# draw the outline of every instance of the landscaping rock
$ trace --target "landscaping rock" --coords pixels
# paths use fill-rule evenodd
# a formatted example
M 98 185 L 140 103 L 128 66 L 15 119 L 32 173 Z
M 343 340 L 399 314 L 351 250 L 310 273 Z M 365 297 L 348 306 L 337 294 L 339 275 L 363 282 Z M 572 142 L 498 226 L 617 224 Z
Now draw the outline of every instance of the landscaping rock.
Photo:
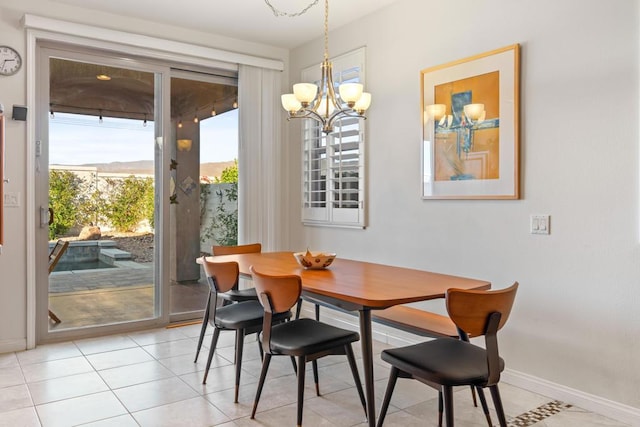
M 101 236 L 101 232 L 100 227 L 96 226 L 86 226 L 84 227 L 83 227 L 78 237 L 78 240 L 100 240 Z

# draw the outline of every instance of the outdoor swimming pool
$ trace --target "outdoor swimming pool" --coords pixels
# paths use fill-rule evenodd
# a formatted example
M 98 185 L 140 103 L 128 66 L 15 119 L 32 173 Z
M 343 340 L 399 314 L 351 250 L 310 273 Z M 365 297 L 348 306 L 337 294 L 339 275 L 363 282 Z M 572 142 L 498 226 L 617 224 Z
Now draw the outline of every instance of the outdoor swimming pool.
M 105 269 L 118 268 L 117 261 L 131 261 L 131 254 L 116 248 L 116 242 L 109 240 L 93 240 L 91 241 L 70 241 L 67 249 L 52 272 L 61 272 Z M 55 243 L 53 241 L 49 243 L 49 251 Z
M 91 270 L 95 269 L 118 268 L 114 266 L 100 260 L 88 260 L 84 261 L 60 261 L 56 266 L 53 271 L 56 272 L 68 271 Z

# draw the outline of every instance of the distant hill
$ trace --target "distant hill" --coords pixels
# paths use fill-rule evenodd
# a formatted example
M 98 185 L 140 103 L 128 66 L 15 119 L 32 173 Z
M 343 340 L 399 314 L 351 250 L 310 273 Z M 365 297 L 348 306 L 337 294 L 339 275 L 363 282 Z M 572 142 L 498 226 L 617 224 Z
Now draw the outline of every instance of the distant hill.
M 203 176 L 216 177 L 220 177 L 223 170 L 229 167 L 234 166 L 235 162 L 233 161 L 228 161 L 226 162 L 214 162 L 204 163 L 200 164 L 200 175 Z
M 79 165 L 77 166 L 90 167 L 95 167 L 100 172 L 120 173 L 143 174 L 153 174 L 153 160 L 142 160 L 140 161 L 122 162 L 100 163 L 92 163 Z
M 101 163 L 83 164 L 77 166 L 92 167 L 97 168 L 98 172 L 118 173 L 139 174 L 153 174 L 153 161 L 149 160 L 140 160 L 142 161 L 121 162 Z M 234 161 L 228 161 L 226 162 L 216 162 L 202 163 L 200 166 L 200 176 L 219 177 L 224 169 L 234 165 Z

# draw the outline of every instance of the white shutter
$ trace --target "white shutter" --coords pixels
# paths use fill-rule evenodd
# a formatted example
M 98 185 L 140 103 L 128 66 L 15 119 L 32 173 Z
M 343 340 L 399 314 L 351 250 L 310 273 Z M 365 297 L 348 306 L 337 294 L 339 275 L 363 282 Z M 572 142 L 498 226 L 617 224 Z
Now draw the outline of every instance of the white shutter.
M 365 140 L 364 119 L 354 118 L 345 118 L 335 123 L 333 133 L 326 135 L 322 133 L 320 124 L 314 120 L 304 119 L 303 129 L 302 196 L 302 220 L 304 224 L 341 226 L 363 228 L 365 224 L 365 181 L 364 144 Z M 333 77 L 336 91 L 339 84 L 349 82 L 359 82 L 364 84 L 364 47 L 333 59 Z M 320 78 L 320 65 L 303 70 L 302 81 L 318 82 Z

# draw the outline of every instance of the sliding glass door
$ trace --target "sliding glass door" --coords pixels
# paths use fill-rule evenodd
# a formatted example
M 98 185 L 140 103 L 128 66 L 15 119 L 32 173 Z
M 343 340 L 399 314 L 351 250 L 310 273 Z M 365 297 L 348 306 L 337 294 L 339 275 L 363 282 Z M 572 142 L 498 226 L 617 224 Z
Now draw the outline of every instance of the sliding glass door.
M 56 334 L 87 335 L 92 328 L 110 328 L 138 322 L 161 323 L 162 279 L 161 252 L 158 237 L 163 235 L 163 164 L 164 154 L 163 133 L 163 81 L 168 69 L 132 61 L 124 61 L 109 56 L 52 48 L 40 47 L 39 105 L 47 107 L 38 114 L 37 169 L 36 185 L 38 205 L 37 258 L 50 261 L 37 266 L 37 318 L 41 340 Z M 57 241 L 64 242 L 63 253 L 51 255 Z
M 179 70 L 165 64 L 69 46 L 47 45 L 38 46 L 38 77 L 36 127 L 36 247 L 37 265 L 36 277 L 38 341 L 85 336 L 201 318 L 209 288 L 195 258 L 209 252 L 212 244 L 237 244 L 238 125 L 237 72 L 218 70 Z M 59 257 L 51 256 L 58 241 L 65 245 Z

